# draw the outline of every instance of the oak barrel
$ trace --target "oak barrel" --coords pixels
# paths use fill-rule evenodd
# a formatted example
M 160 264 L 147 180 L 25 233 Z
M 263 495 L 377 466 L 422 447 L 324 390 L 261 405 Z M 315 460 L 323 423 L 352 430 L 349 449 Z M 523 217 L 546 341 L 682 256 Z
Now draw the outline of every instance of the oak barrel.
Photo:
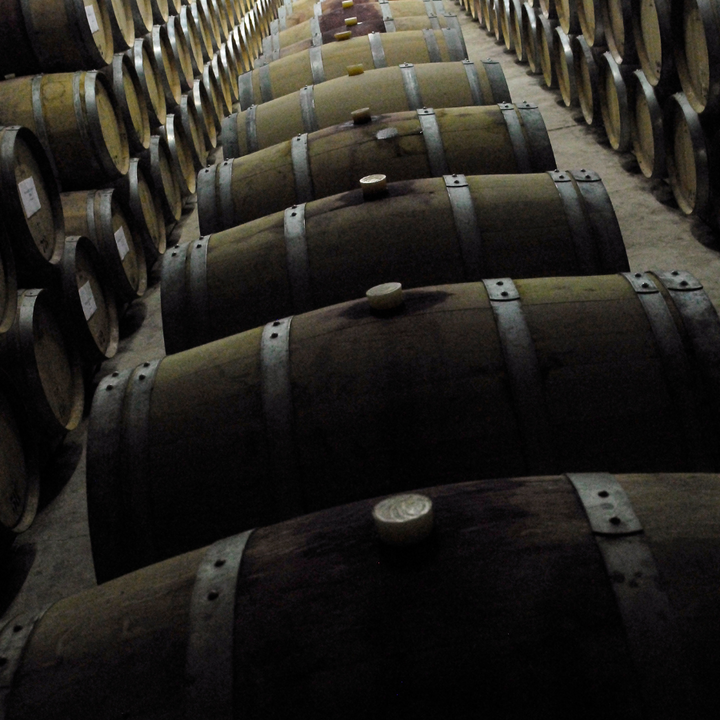
M 671 5 L 670 0 L 634 0 L 632 16 L 633 32 L 639 63 L 649 84 L 664 93 L 678 89 L 678 79 L 674 59 L 673 36 L 674 32 Z
M 6 333 L 0 334 L 0 367 L 9 374 L 23 401 L 35 437 L 45 445 L 47 441 L 57 439 L 78 426 L 82 417 L 84 405 L 84 387 L 80 359 L 76 348 L 65 331 L 58 314 L 58 304 L 55 295 L 48 289 L 18 290 L 18 311 L 13 325 Z
M 174 56 L 166 25 L 155 25 L 151 33 L 145 37 L 150 41 L 156 65 L 161 88 L 164 95 L 168 112 L 172 111 L 178 106 L 182 92 L 180 78 L 180 72 Z
M 632 14 L 633 8 L 633 0 L 601 0 L 601 7 L 605 37 L 605 41 L 613 58 L 618 65 L 637 63 L 637 52 L 634 38 Z
M 34 132 L 50 157 L 53 168 L 64 190 L 84 189 L 110 182 L 127 172 L 129 157 L 128 140 L 122 116 L 107 78 L 97 71 L 66 73 L 17 78 L 0 82 L 0 123 L 8 125 L 23 125 Z
M 110 554 L 115 570 L 101 573 L 103 579 L 141 564 L 176 554 L 245 528 L 361 497 L 369 477 L 393 482 L 393 490 L 432 485 L 440 475 L 447 480 L 555 472 L 554 468 L 666 471 L 712 470 L 717 467 L 720 388 L 720 320 L 698 281 L 678 272 L 519 280 L 506 278 L 404 291 L 404 304 L 393 312 L 375 314 L 366 298 L 289 318 L 155 361 L 99 382 L 89 424 L 87 473 L 91 526 L 118 527 L 111 516 L 126 514 L 122 527 L 153 533 L 154 550 L 123 532 L 114 536 L 129 555 Z
M 180 108 L 175 112 L 168 114 L 165 125 L 160 130 L 167 143 L 172 161 L 172 166 L 179 184 L 181 195 L 185 197 L 195 193 L 197 180 L 191 141 L 186 134 L 182 122 Z
M 136 39 L 132 48 L 126 53 L 133 63 L 141 85 L 145 99 L 150 123 L 153 129 L 165 124 L 167 109 L 159 70 L 153 52 L 151 38 L 146 36 Z
M 522 6 L 522 28 L 523 44 L 526 48 L 526 57 L 529 67 L 530 72 L 536 75 L 542 73 L 541 58 L 541 48 L 537 38 L 539 38 L 537 28 L 538 23 L 535 10 L 530 2 L 524 2 Z
M 272 319 L 361 297 L 366 289 L 394 278 L 408 287 L 473 280 L 496 275 L 531 277 L 609 273 L 629 270 L 621 233 L 611 203 L 597 174 L 585 170 L 520 176 L 470 176 L 458 175 L 390 184 L 387 197 L 364 201 L 360 190 L 298 205 L 235 228 L 201 238 L 173 249 L 162 264 L 162 313 L 166 352 L 170 354 L 255 327 Z
M 555 65 L 558 85 L 563 102 L 568 108 L 578 104 L 578 91 L 573 52 L 571 44 L 575 36 L 568 36 L 561 26 L 557 26 L 555 30 L 554 56 L 552 61 Z
M 406 64 L 331 80 L 278 99 L 229 116 L 222 123 L 221 143 L 234 156 L 245 155 L 250 147 L 264 148 L 287 140 L 300 133 L 313 131 L 348 121 L 353 110 L 368 106 L 372 113 L 379 115 L 425 107 L 457 107 L 475 105 L 488 105 L 510 101 L 510 95 L 501 66 L 497 61 L 488 60 L 476 64 L 471 62 L 410 65 Z M 258 140 L 255 146 L 253 136 Z
M 212 103 L 219 118 L 225 118 L 232 111 L 232 106 L 227 104 L 225 92 L 221 84 L 220 80 L 216 75 L 211 62 L 207 62 L 204 67 L 202 79 Z M 229 97 L 229 90 L 228 88 L 227 97 Z
M 605 44 L 605 34 L 602 17 L 602 0 L 577 0 L 577 11 L 581 32 L 587 43 L 591 47 L 597 46 Z
M 197 112 L 193 97 L 192 92 L 187 92 L 181 99 L 179 114 L 184 132 L 188 142 L 188 146 L 190 150 L 195 171 L 198 172 L 207 165 L 208 148 L 206 146 L 203 131 L 205 123 L 199 116 Z
M 511 0 L 510 4 L 511 14 L 511 22 L 510 29 L 512 36 L 512 40 L 515 54 L 518 61 L 523 64 L 528 62 L 528 49 L 523 32 L 522 23 L 522 0 Z
M 153 22 L 153 12 L 151 0 L 129 0 L 130 5 L 133 17 L 134 25 L 135 37 L 143 37 L 152 30 Z
M 173 15 L 166 25 L 168 36 L 178 71 L 182 93 L 186 93 L 190 90 L 195 76 L 193 64 L 192 53 L 179 16 Z
M 718 476 L 707 474 L 618 475 L 570 473 L 564 476 L 484 480 L 422 489 L 435 517 L 430 536 L 414 547 L 396 548 L 383 543 L 372 519 L 377 500 L 365 500 L 245 533 L 55 603 L 43 614 L 11 618 L 0 636 L 0 645 L 9 657 L 7 720 L 94 720 L 122 707 L 127 716 L 281 719 L 394 717 L 403 720 L 421 717 L 476 718 L 478 707 L 489 706 L 500 718 L 582 718 L 712 717 L 717 707 L 712 685 L 718 657 Z M 592 495 L 606 497 L 608 510 L 594 511 Z
M 163 217 L 168 224 L 178 221 L 181 216 L 183 199 L 180 186 L 180 182 L 174 167 L 174 162 L 167 142 L 162 135 L 152 135 L 149 150 L 140 156 L 140 166 L 151 184 L 155 196 L 159 201 Z
M 118 316 L 115 297 L 110 281 L 105 272 L 99 252 L 87 237 L 76 236 L 66 238 L 62 259 L 59 267 L 63 317 L 68 334 L 83 359 L 88 363 L 93 364 L 115 356 L 118 348 L 119 336 Z
M 169 0 L 150 0 L 154 23 L 158 25 L 162 25 L 166 23 L 170 17 L 169 6 Z
M 549 88 L 553 89 L 558 87 L 557 68 L 555 60 L 555 47 L 557 40 L 555 30 L 558 26 L 557 21 L 549 19 L 542 13 L 536 13 L 536 32 L 537 42 L 540 60 L 540 65 L 545 85 Z
M 310 133 L 203 170 L 198 174 L 198 217 L 202 235 L 219 231 L 283 209 L 287 206 L 355 189 L 362 177 L 381 171 L 392 181 L 460 173 L 476 175 L 536 172 L 553 169 L 557 166 L 548 134 L 537 105 L 524 104 L 435 109 L 429 108 L 358 119 L 367 122 L 347 123 Z
M 333 43 L 280 59 L 239 77 L 240 109 L 245 110 L 253 104 L 260 104 L 293 93 L 310 84 L 317 84 L 346 75 L 348 66 L 361 64 L 368 70 L 392 66 L 402 63 L 438 63 L 452 61 L 461 61 L 467 57 L 459 33 L 451 28 L 438 31 L 412 31 L 386 34 L 376 33 L 363 37 L 358 37 L 339 43 Z
M 627 152 L 632 147 L 632 119 L 630 106 L 631 100 L 628 87 L 631 77 L 637 66 L 625 64 L 618 65 L 613 56 L 612 52 L 608 50 L 599 59 L 600 80 L 599 85 L 600 104 L 604 127 L 611 147 L 618 152 Z
M 574 67 L 578 94 L 578 100 L 585 122 L 589 125 L 600 125 L 602 121 L 602 113 L 600 103 L 600 78 L 599 61 L 602 54 L 607 50 L 603 47 L 589 46 L 584 36 L 580 35 L 575 37 L 572 42 Z
M 122 210 L 122 206 L 114 196 L 114 189 L 85 192 L 62 193 L 62 200 L 68 234 L 88 237 L 99 251 L 105 271 L 119 302 L 129 302 L 143 295 L 147 286 L 147 271 L 142 242 L 131 221 Z
M 184 5 L 180 12 L 179 17 L 180 23 L 190 54 L 192 68 L 194 78 L 198 78 L 201 76 L 205 61 L 203 53 L 203 39 L 200 31 L 194 19 L 189 5 Z
M 4 268 L 3 297 L 0 327 L 0 332 L 6 331 L 13 319 L 13 314 L 7 315 L 7 309 L 14 306 L 14 300 L 8 305 L 6 301 L 15 295 L 14 280 L 8 281 L 8 273 L 14 274 L 12 259 L 14 255 L 17 276 L 22 286 L 26 287 L 46 283 L 59 262 L 62 255 L 65 236 L 64 221 L 58 186 L 45 151 L 32 132 L 23 127 L 0 127 L 0 205 L 2 209 L 1 221 L 5 229 L 3 244 L 9 242 L 12 247 L 12 254 L 7 258 L 3 255 L 2 264 L 10 263 L 8 267 Z
M 220 121 L 215 106 L 205 85 L 203 79 L 196 79 L 193 84 L 192 97 L 196 112 L 201 123 L 201 128 L 206 146 L 210 152 L 217 146 L 218 138 L 218 133 L 221 126 Z
M 131 4 L 128 0 L 103 0 L 105 5 L 110 24 L 112 34 L 114 53 L 124 52 L 132 46 L 135 38 L 135 26 Z
M 581 0 L 556 0 L 555 6 L 557 14 L 557 18 L 560 26 L 565 33 L 569 35 L 578 35 L 581 31 L 578 14 L 578 6 Z
M 213 34 L 212 33 L 212 25 L 205 15 L 204 5 L 200 2 L 192 2 L 188 7 L 199 33 L 204 63 L 211 60 L 215 51 Z
M 631 79 L 631 127 L 632 149 L 642 173 L 649 178 L 657 178 L 666 176 L 665 141 L 663 126 L 663 111 L 655 92 L 655 88 L 650 83 L 642 70 L 636 70 Z

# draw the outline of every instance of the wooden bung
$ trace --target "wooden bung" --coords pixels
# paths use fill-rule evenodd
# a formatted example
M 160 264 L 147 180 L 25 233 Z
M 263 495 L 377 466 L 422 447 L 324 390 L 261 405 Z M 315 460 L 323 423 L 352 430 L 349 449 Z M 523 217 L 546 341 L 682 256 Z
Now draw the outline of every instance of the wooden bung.
M 499 176 L 449 176 L 380 185 L 381 195 L 366 197 L 359 189 L 308 203 L 295 204 L 282 211 L 175 248 L 162 262 L 162 311 L 166 352 L 172 353 L 258 326 L 274 318 L 318 308 L 362 296 L 367 288 L 387 280 L 387 273 L 408 287 L 457 282 L 504 274 L 531 277 L 624 271 L 629 268 L 613 207 L 597 174 L 585 171 Z M 466 199 L 469 207 L 463 211 L 458 205 Z
M 233 160 L 231 166 L 217 165 L 202 170 L 198 176 L 198 218 L 202 234 L 216 232 L 283 209 L 292 204 L 325 197 L 355 188 L 360 178 L 380 167 L 394 181 L 459 173 L 471 175 L 539 172 L 555 169 L 556 162 L 542 116 L 535 105 L 523 104 L 437 109 L 429 108 L 371 117 L 363 124 L 346 123 L 303 135 Z M 475 138 L 469 147 L 467 137 Z
M 299 134 L 346 122 L 354 109 L 365 106 L 370 107 L 376 115 L 428 107 L 457 107 L 475 105 L 487 105 L 510 101 L 510 95 L 501 66 L 497 61 L 488 60 L 478 63 L 428 63 L 415 66 L 406 64 L 335 79 L 257 106 L 253 109 L 232 114 L 222 122 L 221 142 L 229 155 L 236 157 L 253 150 L 276 144 Z M 417 90 L 409 99 L 405 89 L 406 80 L 417 86 Z
M 203 62 L 209 62 L 212 58 L 215 52 L 214 39 L 213 37 L 212 26 L 205 15 L 204 6 L 201 2 L 194 2 L 187 6 L 198 29 L 200 38 L 203 57 Z

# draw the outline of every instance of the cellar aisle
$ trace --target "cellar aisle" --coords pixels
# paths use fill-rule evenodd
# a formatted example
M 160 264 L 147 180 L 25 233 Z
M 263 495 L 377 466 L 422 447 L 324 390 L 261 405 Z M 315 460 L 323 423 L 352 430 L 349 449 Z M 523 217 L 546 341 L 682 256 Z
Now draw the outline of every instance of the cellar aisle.
M 720 254 L 712 246 L 713 238 L 706 226 L 694 219 L 684 217 L 676 207 L 668 186 L 663 181 L 648 181 L 640 173 L 632 155 L 615 153 L 602 138 L 603 132 L 586 127 L 579 109 L 568 110 L 561 104 L 559 92 L 546 90 L 540 83 L 540 78 L 527 75 L 527 66 L 521 65 L 464 14 L 461 18 L 470 58 L 476 60 L 490 57 L 502 63 L 514 101 L 535 102 L 542 110 L 560 168 L 588 168 L 600 173 L 610 194 L 622 229 L 633 270 L 682 268 L 689 271 L 701 280 L 714 303 L 720 307 Z M 35 611 L 61 598 L 94 585 L 85 500 L 85 445 L 87 424 L 87 420 L 68 437 L 55 465 L 45 473 L 41 510 L 33 526 L 17 540 L 5 560 L 0 595 L 1 625 L 18 613 Z M 142 301 L 136 302 L 123 321 L 123 339 L 118 355 L 104 364 L 94 379 L 97 383 L 104 375 L 164 356 L 161 328 L 159 270 L 155 267 L 152 284 Z M 173 235 L 186 242 L 198 236 L 197 215 L 193 210 Z M 447 8 L 460 13 L 459 7 L 446 1 Z

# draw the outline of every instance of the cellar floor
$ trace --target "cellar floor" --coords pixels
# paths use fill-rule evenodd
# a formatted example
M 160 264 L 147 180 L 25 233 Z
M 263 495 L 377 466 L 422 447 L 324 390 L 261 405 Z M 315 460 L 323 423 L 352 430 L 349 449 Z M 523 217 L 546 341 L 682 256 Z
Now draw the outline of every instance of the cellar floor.
M 603 179 L 616 210 L 633 270 L 680 268 L 691 272 L 702 282 L 714 303 L 720 308 L 720 253 L 708 228 L 696 219 L 684 217 L 677 208 L 668 185 L 662 181 L 649 181 L 642 176 L 632 155 L 615 153 L 604 138 L 604 132 L 586 127 L 579 109 L 565 109 L 558 92 L 546 89 L 538 76 L 533 76 L 474 22 L 462 14 L 461 18 L 470 59 L 494 58 L 502 62 L 514 102 L 529 101 L 540 107 L 553 144 L 558 165 L 562 169 L 589 168 L 598 172 Z M 0 626 L 19 613 L 35 611 L 50 603 L 95 584 L 88 531 L 85 497 L 85 453 L 87 418 L 68 436 L 53 466 L 45 473 L 39 514 L 33 526 L 16 540 L 0 568 Z M 143 299 L 133 304 L 122 323 L 122 341 L 117 356 L 104 364 L 95 377 L 96 382 L 111 371 L 129 368 L 164 355 L 160 310 L 159 270 L 156 265 L 152 274 L 151 286 Z M 187 213 L 172 237 L 188 242 L 199 235 L 195 209 Z M 460 13 L 460 8 L 446 0 L 447 9 Z

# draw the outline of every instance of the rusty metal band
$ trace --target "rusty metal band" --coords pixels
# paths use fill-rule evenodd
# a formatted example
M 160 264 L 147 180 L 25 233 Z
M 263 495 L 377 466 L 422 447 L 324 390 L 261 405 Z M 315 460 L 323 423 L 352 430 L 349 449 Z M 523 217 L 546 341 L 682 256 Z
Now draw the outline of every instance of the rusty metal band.
M 446 27 L 456 33 L 456 36 L 449 40 L 446 34 L 446 41 L 448 44 L 448 48 L 454 47 L 456 42 L 460 48 L 455 51 L 461 54 L 456 58 L 451 58 L 459 61 L 468 58 L 468 55 L 461 26 L 457 15 L 451 14 L 445 14 Z
M 432 29 L 424 28 L 422 32 L 430 62 L 437 63 L 442 62 L 442 59 L 440 50 L 435 33 Z
M 50 147 L 48 134 L 43 113 L 42 102 L 42 86 L 43 75 L 38 75 L 33 77 L 31 85 L 31 93 L 33 117 L 35 125 L 37 136 L 44 148 L 51 166 L 55 178 L 59 180 L 59 172 L 52 152 Z
M 373 63 L 375 69 L 388 67 L 382 42 L 382 34 L 378 32 L 371 32 L 367 36 L 370 47 Z
M 233 160 L 225 160 L 217 166 L 216 183 L 220 221 L 220 226 L 224 229 L 236 226 L 238 223 L 235 218 L 234 213 L 234 201 L 232 189 L 232 181 L 234 165 Z
M 471 60 L 463 60 L 462 62 L 466 75 L 469 87 L 474 105 L 480 106 L 486 104 L 476 66 Z
M 579 194 L 571 172 L 555 170 L 548 173 L 552 179 L 560 196 L 568 223 L 577 264 L 577 274 L 582 275 L 593 275 L 599 272 L 600 264 L 594 235 L 587 220 L 586 207 Z
M 159 560 L 154 534 L 154 509 L 148 473 L 148 453 L 150 446 L 149 426 L 151 395 L 160 360 L 150 362 L 146 362 L 133 370 L 125 391 L 123 413 L 121 449 L 122 476 L 128 497 L 127 503 L 132 521 L 126 531 L 130 535 L 133 557 L 143 567 Z M 192 289 L 192 275 L 190 279 Z
M 526 471 L 532 474 L 550 474 L 555 466 L 552 435 L 549 422 L 542 378 L 533 340 L 523 312 L 519 294 L 511 278 L 496 278 L 482 281 L 488 293 L 495 320 L 520 431 L 523 442 L 523 453 L 526 464 Z
M 306 236 L 305 213 L 305 203 L 300 203 L 285 210 L 284 219 L 284 234 L 286 247 L 288 276 L 290 284 L 294 311 L 298 313 L 306 312 L 313 309 L 311 300 L 308 255 Z
M 492 91 L 492 98 L 489 99 L 494 103 L 507 102 L 512 102 L 510 93 L 502 67 L 499 62 L 491 59 L 488 59 L 481 62 L 485 70 L 487 79 Z
M 441 133 L 435 112 L 432 108 L 420 108 L 417 112 L 427 152 L 430 169 L 432 177 L 438 177 L 449 174 L 449 170 L 442 140 Z
M 262 403 L 266 426 L 266 433 L 269 456 L 270 473 L 276 494 L 276 506 L 280 519 L 298 516 L 304 512 L 299 480 L 299 471 L 296 460 L 293 430 L 293 414 L 292 391 L 290 379 L 290 337 L 292 316 L 269 323 L 263 328 L 260 351 L 262 390 Z
M 515 105 L 510 103 L 497 103 L 500 109 L 507 128 L 507 130 L 511 143 L 518 173 L 528 173 L 533 172 L 533 168 L 524 131 L 517 114 Z
M 257 125 L 257 105 L 253 104 L 247 109 L 245 117 L 246 141 L 247 153 L 252 153 L 257 151 L 260 149 L 258 140 Z
M 410 63 L 402 63 L 399 66 L 408 105 L 410 110 L 417 110 L 424 106 L 414 65 Z
M 667 708 L 677 708 L 678 689 L 684 686 L 681 658 L 681 638 L 674 610 L 662 586 L 655 560 L 629 498 L 615 477 L 606 473 L 567 473 L 587 516 L 606 569 L 623 623 L 631 658 L 638 673 L 647 717 L 658 718 L 678 717 L 675 712 L 667 713 Z
M 322 32 L 320 26 L 318 17 L 312 17 L 309 22 L 310 23 L 311 39 L 312 46 L 319 46 L 323 44 Z
M 303 203 L 308 202 L 314 199 L 313 187 L 310 166 L 308 143 L 308 133 L 298 135 L 291 140 L 291 159 L 295 184 L 295 190 L 296 198 L 299 203 Z
M 268 102 L 274 99 L 270 74 L 270 67 L 267 63 L 257 68 L 258 79 L 260 88 L 262 102 Z
M 243 111 L 248 109 L 254 102 L 253 79 L 253 71 L 249 71 L 249 72 L 241 74 L 238 79 L 239 95 L 239 99 L 240 109 Z
M 299 93 L 299 97 L 302 120 L 303 127 L 306 133 L 317 131 L 319 128 L 319 124 L 315 108 L 314 93 L 314 86 L 310 85 L 302 88 Z
M 249 530 L 236 536 L 216 542 L 206 552 L 198 568 L 190 603 L 188 641 L 185 670 L 186 720 L 234 720 L 234 636 L 236 592 L 243 555 L 249 538 L 254 530 Z
M 467 280 L 478 280 L 482 275 L 482 239 L 478 225 L 472 197 L 466 177 L 462 174 L 444 175 L 444 180 L 453 216 L 466 274 Z
M 37 623 L 52 605 L 48 605 L 37 613 L 24 613 L 11 619 L 0 632 L 0 660 L 4 661 L 0 665 L 0 720 L 7 720 L 7 698 L 12 690 L 14 677 L 20 665 L 27 644 Z
M 691 364 L 676 324 L 664 298 L 651 278 L 643 273 L 622 273 L 637 294 L 650 325 L 660 357 L 670 396 L 679 415 L 693 471 L 710 472 L 715 469 L 713 459 L 707 450 L 711 445 L 712 441 L 701 421 L 702 414 L 696 386 L 692 375 Z
M 313 82 L 313 84 L 318 84 L 325 81 L 325 75 L 322 56 L 322 52 L 323 48 L 318 46 L 309 48 L 309 57 Z
M 449 55 L 450 61 L 461 61 L 467 58 L 467 52 L 465 46 L 463 37 L 458 24 L 457 28 L 450 27 L 451 16 L 447 18 L 448 27 L 442 29 L 442 33 L 444 37 L 447 50 Z
M 526 140 L 526 146 L 533 172 L 541 172 L 554 169 L 557 165 L 544 121 L 537 105 L 527 102 L 516 103 L 516 107 Z

